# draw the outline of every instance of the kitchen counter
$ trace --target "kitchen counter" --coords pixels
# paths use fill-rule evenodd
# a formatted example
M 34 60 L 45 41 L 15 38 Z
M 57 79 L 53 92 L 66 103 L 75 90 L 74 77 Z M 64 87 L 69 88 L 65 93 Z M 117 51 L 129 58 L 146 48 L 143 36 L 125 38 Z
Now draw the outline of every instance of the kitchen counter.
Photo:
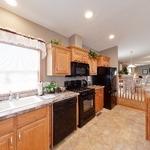
M 1 110 L 3 106 L 1 105 L 5 105 L 6 102 L 6 109 L 5 111 L 1 111 L 0 114 L 0 120 L 6 119 L 12 117 L 14 117 L 20 114 L 32 111 L 38 109 L 47 105 L 50 105 L 56 102 L 64 100 L 69 98 L 78 96 L 79 94 L 74 92 L 68 91 L 61 93 L 51 94 L 40 96 L 32 96 L 19 99 L 20 100 L 5 101 L 0 102 L 0 108 Z M 21 105 L 19 106 L 17 102 L 18 101 L 18 102 L 22 101 L 23 100 L 24 104 L 26 100 L 31 100 L 31 104 L 23 105 L 25 106 Z M 7 103 L 14 103 L 14 104 L 13 108 L 7 109 Z M 33 103 L 32 104 L 32 100 L 38 101 Z M 15 103 L 13 102 L 15 101 Z
M 144 89 L 145 92 L 150 92 L 150 86 L 146 86 Z
M 96 85 L 92 85 L 87 87 L 90 88 L 99 89 L 104 88 L 104 86 Z

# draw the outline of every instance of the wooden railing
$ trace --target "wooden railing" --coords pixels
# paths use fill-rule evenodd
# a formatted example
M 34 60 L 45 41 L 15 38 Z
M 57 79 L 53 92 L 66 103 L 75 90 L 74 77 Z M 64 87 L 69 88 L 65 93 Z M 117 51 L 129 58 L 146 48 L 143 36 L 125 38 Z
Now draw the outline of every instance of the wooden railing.
M 145 101 L 144 92 L 144 88 L 142 87 L 137 87 L 131 88 L 133 87 L 127 88 L 122 87 L 124 86 L 119 86 L 118 89 L 118 104 L 134 108 L 139 109 L 145 111 Z
M 146 124 L 146 139 L 150 141 L 150 90 L 148 91 L 146 91 L 145 94 L 146 110 L 146 114 L 145 117 L 146 121 L 145 126 Z

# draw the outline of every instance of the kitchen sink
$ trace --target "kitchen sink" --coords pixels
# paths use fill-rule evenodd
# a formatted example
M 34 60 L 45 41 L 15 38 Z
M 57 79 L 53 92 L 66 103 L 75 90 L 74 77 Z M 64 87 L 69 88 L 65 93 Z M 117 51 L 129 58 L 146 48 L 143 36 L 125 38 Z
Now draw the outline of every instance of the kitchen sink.
M 0 113 L 6 111 L 10 110 L 14 108 L 13 104 L 9 101 L 2 101 L 4 102 L 0 102 Z
M 15 108 L 23 107 L 26 106 L 34 104 L 41 102 L 43 101 L 39 98 L 34 96 L 32 96 L 30 97 L 22 98 L 18 100 L 15 100 L 11 101 L 11 102 Z
M 20 108 L 26 106 L 34 104 L 41 102 L 43 101 L 39 98 L 35 96 L 31 96 L 31 97 L 22 98 L 18 100 L 14 100 L 8 101 L 9 100 L 1 102 L 0 103 L 0 113 L 3 112 L 8 111 L 14 109 Z

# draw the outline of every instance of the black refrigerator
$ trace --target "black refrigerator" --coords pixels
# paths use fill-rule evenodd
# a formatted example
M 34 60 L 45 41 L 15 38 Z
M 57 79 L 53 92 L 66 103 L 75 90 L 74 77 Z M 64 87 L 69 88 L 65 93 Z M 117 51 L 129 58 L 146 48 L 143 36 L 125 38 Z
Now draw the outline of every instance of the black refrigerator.
M 112 67 L 98 67 L 97 70 L 97 74 L 96 76 L 92 76 L 92 79 L 93 85 L 100 85 L 105 86 L 104 89 L 104 108 L 111 109 L 117 104 L 117 78 L 116 73 L 117 69 Z

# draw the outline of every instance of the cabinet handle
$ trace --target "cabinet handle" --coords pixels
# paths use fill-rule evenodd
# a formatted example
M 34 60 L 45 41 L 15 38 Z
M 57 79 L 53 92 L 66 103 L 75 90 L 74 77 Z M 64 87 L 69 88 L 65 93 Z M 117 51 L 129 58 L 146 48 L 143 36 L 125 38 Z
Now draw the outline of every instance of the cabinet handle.
M 10 144 L 13 145 L 13 137 L 11 136 L 10 140 Z
M 21 140 L 21 133 L 19 131 L 18 135 L 18 139 Z

